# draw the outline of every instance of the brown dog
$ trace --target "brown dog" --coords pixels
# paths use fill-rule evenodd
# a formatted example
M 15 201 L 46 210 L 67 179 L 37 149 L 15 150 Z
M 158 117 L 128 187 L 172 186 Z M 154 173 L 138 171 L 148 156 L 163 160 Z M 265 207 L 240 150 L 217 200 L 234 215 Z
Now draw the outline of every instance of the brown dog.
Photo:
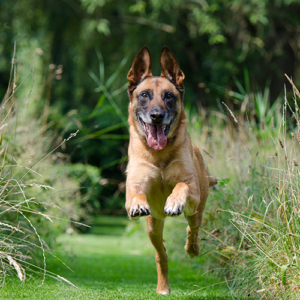
M 187 229 L 187 239 L 185 250 L 191 258 L 199 255 L 198 232 L 210 186 L 216 183 L 215 178 L 210 177 L 198 148 L 192 144 L 187 128 L 186 117 L 183 105 L 184 88 L 183 81 L 185 77 L 176 59 L 170 50 L 166 46 L 162 49 L 160 61 L 161 69 L 161 77 L 152 76 L 151 69 L 150 53 L 147 47 L 143 47 L 134 60 L 127 77 L 129 81 L 128 93 L 130 101 L 129 108 L 130 139 L 129 148 L 129 161 L 127 169 L 126 196 L 126 209 L 130 218 L 137 221 L 141 216 L 147 216 L 147 229 L 149 237 L 156 250 L 156 260 L 158 277 L 157 294 L 170 294 L 170 289 L 168 279 L 168 259 L 163 243 L 163 233 L 164 219 L 168 216 L 175 216 L 184 213 L 189 225 Z

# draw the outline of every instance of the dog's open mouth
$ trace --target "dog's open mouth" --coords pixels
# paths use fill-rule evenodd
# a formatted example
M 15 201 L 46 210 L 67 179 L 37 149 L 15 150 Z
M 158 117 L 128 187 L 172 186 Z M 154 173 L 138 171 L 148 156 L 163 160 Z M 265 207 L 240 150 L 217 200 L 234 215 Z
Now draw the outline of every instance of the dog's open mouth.
M 142 128 L 146 134 L 147 138 L 147 141 L 150 147 L 155 150 L 161 150 L 165 148 L 167 144 L 167 139 L 166 135 L 169 133 L 170 129 L 171 123 L 167 125 L 149 124 L 145 123 L 140 117 L 139 120 Z

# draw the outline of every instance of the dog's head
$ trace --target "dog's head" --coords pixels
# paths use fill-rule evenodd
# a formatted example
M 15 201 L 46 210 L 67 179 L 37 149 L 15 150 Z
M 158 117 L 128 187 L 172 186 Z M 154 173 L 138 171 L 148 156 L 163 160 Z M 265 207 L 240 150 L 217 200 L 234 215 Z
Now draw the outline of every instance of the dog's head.
M 163 47 L 160 58 L 161 72 L 161 77 L 152 76 L 150 54 L 147 47 L 143 47 L 134 59 L 132 67 L 127 76 L 129 83 L 128 92 L 130 101 L 129 112 L 133 118 L 133 121 L 140 136 L 146 139 L 149 146 L 155 150 L 161 150 L 165 148 L 168 142 L 175 134 L 182 117 L 183 109 L 183 102 L 184 88 L 183 84 L 184 76 L 174 55 L 167 47 Z

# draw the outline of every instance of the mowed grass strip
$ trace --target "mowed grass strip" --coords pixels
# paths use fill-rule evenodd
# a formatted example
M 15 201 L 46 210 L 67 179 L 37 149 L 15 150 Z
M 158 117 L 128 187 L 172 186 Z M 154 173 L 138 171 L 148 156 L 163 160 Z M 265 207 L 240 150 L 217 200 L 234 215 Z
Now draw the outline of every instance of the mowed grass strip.
M 40 286 L 41 280 L 28 280 L 24 285 L 15 278 L 8 278 L 5 285 L 0 292 L 0 299 L 163 299 L 201 299 L 205 300 L 220 299 L 229 299 L 229 296 L 222 296 L 225 290 L 224 286 L 215 286 L 187 295 L 202 287 L 211 285 L 219 281 L 214 277 L 198 276 L 199 271 L 186 265 L 182 265 L 171 261 L 169 265 L 170 273 L 170 281 L 172 292 L 170 296 L 163 296 L 155 294 L 156 286 L 156 268 L 154 254 L 154 249 L 151 256 L 144 254 L 146 249 L 149 253 L 149 240 L 142 240 L 131 237 L 87 235 L 60 236 L 59 240 L 62 244 L 64 251 L 54 253 L 71 267 L 74 273 L 57 261 L 50 260 L 51 271 L 69 280 L 79 288 L 70 287 L 67 283 L 59 282 L 53 279 L 47 279 L 45 284 Z

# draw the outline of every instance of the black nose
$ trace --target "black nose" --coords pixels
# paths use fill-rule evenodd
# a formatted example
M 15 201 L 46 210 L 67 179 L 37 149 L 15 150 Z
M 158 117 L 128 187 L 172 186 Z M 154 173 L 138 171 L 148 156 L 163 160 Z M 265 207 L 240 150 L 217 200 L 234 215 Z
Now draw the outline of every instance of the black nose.
M 150 117 L 152 120 L 152 121 L 156 122 L 160 122 L 164 119 L 165 113 L 163 110 L 154 110 L 150 112 Z

